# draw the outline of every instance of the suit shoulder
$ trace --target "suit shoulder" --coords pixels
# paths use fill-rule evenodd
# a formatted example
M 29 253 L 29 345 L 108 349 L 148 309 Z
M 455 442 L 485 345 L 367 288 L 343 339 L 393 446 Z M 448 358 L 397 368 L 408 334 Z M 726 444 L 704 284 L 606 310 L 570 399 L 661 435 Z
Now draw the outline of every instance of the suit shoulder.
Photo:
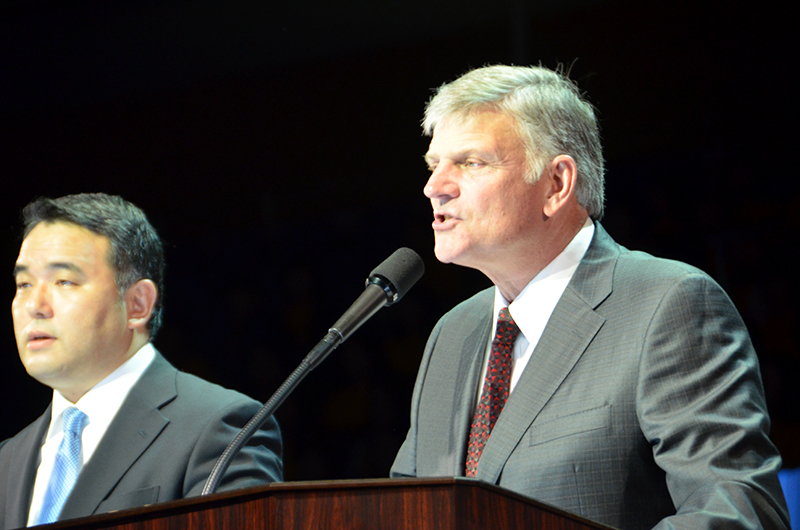
M 645 285 L 651 288 L 661 285 L 666 288 L 682 282 L 691 283 L 695 282 L 706 283 L 717 286 L 716 282 L 709 274 L 698 268 L 686 263 L 669 259 L 656 257 L 642 251 L 634 251 L 623 249 L 619 256 L 614 274 L 615 282 L 615 287 L 623 287 L 627 285 L 633 287 L 639 287 Z
M 613 275 L 613 291 L 604 304 L 608 310 L 616 312 L 620 315 L 637 315 L 642 318 L 659 313 L 676 318 L 681 315 L 692 314 L 697 315 L 704 313 L 707 320 L 712 315 L 723 315 L 736 318 L 737 324 L 741 319 L 733 302 L 724 289 L 707 273 L 691 265 L 678 261 L 654 257 L 643 252 L 628 252 L 620 254 Z
M 239 402 L 244 403 L 258 403 L 253 399 L 238 391 L 227 388 L 215 383 L 211 382 L 189 373 L 178 370 L 176 380 L 179 395 L 190 398 L 199 404 L 208 403 L 212 403 L 218 405 L 227 405 Z
M 426 351 L 430 350 L 436 342 L 439 336 L 443 331 L 446 335 L 455 336 L 462 336 L 470 329 L 474 329 L 481 319 L 491 315 L 491 310 L 494 297 L 494 287 L 490 287 L 463 301 L 451 309 L 440 318 L 434 327 L 429 337 Z
M 487 309 L 491 310 L 494 298 L 494 287 L 490 287 L 461 302 L 455 306 L 442 317 L 442 320 L 460 319 L 467 318 L 473 315 L 485 313 Z
M 0 444 L 0 462 L 6 460 L 7 456 L 13 453 L 19 448 L 28 444 L 34 439 L 38 432 L 42 427 L 42 422 L 47 421 L 49 426 L 49 415 L 47 412 L 28 425 L 12 437 L 4 440 Z
M 38 420 L 30 424 L 13 436 L 4 440 L 0 442 L 0 458 L 4 455 L 4 451 L 8 451 L 12 450 L 14 446 L 18 444 L 20 440 L 27 437 L 31 430 L 35 428 L 35 424 L 39 421 Z

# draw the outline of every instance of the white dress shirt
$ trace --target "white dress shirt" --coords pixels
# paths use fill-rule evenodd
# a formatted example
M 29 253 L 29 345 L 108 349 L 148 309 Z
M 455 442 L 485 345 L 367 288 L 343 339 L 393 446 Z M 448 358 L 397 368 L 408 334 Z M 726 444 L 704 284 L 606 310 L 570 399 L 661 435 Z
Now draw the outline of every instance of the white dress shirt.
M 53 390 L 52 411 L 50 426 L 40 454 L 40 462 L 37 472 L 27 526 L 33 525 L 38 519 L 49 480 L 53 470 L 56 453 L 63 437 L 63 411 L 73 406 L 81 410 L 88 419 L 81 436 L 81 468 L 88 462 L 113 419 L 133 386 L 155 357 L 155 350 L 149 342 L 137 352 L 127 361 L 84 395 L 74 404 L 62 396 L 57 390 Z
M 531 280 L 510 305 L 496 287 L 495 294 L 492 330 L 496 329 L 498 312 L 504 307 L 508 307 L 510 314 L 520 329 L 520 333 L 515 343 L 512 355 L 512 374 L 509 390 L 510 395 L 519 380 L 546 326 L 555 307 L 583 257 L 588 249 L 594 233 L 594 223 L 588 218 L 586 223 L 562 252 Z M 484 365 L 487 366 L 494 332 L 487 345 Z M 477 392 L 482 392 L 483 379 Z

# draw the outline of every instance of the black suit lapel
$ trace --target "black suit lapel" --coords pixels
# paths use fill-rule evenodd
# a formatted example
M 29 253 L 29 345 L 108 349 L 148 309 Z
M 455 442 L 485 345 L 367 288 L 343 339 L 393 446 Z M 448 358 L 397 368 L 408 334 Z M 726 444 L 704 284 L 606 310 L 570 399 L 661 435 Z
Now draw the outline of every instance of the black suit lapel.
M 60 518 L 65 519 L 92 515 L 114 489 L 120 480 L 151 445 L 169 423 L 169 419 L 164 417 L 158 409 L 166 403 L 176 398 L 177 392 L 175 383 L 177 371 L 158 352 L 155 359 L 131 390 L 102 438 L 91 459 L 87 462 L 78 478 L 72 493 L 65 503 Z

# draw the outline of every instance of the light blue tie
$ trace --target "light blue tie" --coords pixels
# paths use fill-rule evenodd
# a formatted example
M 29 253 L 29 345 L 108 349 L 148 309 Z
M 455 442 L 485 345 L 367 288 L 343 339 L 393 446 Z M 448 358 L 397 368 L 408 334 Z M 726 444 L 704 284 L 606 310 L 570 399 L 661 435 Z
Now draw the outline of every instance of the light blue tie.
M 87 417 L 83 412 L 73 406 L 63 412 L 64 435 L 57 452 L 51 477 L 47 488 L 37 524 L 43 524 L 56 521 L 68 496 L 74 485 L 80 470 L 81 434 Z

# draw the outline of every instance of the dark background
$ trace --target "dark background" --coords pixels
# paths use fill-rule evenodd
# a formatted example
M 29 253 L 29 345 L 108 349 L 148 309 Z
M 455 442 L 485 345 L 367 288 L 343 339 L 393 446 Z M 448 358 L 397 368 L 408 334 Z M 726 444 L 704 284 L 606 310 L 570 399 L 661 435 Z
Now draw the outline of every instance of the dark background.
M 416 249 L 426 262 L 427 274 L 400 304 L 383 310 L 306 379 L 278 412 L 285 439 L 286 480 L 385 477 L 407 428 L 410 394 L 426 336 L 443 312 L 489 283 L 477 272 L 437 263 L 433 255 L 430 206 L 421 191 L 428 175 L 421 157 L 427 146 L 418 124 L 431 89 L 472 68 L 491 63 L 566 65 L 599 110 L 608 165 L 606 227 L 621 244 L 692 263 L 709 272 L 725 287 L 744 316 L 759 353 L 773 421 L 773 436 L 790 468 L 799 466 L 800 408 L 796 264 L 799 207 L 795 92 L 790 87 L 798 48 L 796 10 L 778 2 L 674 2 L 467 0 L 389 2 L 300 0 L 285 2 L 164 0 L 47 2 L 12 0 L 0 7 L 0 198 L 0 261 L 9 273 L 0 293 L 9 306 L 14 292 L 10 274 L 18 251 L 19 210 L 34 197 L 97 190 L 121 195 L 145 209 L 168 245 L 165 327 L 154 343 L 178 367 L 265 401 L 362 290 L 367 273 L 400 245 Z M 51 392 L 29 378 L 18 361 L 9 312 L 0 322 L 0 399 L 7 405 L 0 439 L 12 435 L 41 413 Z

